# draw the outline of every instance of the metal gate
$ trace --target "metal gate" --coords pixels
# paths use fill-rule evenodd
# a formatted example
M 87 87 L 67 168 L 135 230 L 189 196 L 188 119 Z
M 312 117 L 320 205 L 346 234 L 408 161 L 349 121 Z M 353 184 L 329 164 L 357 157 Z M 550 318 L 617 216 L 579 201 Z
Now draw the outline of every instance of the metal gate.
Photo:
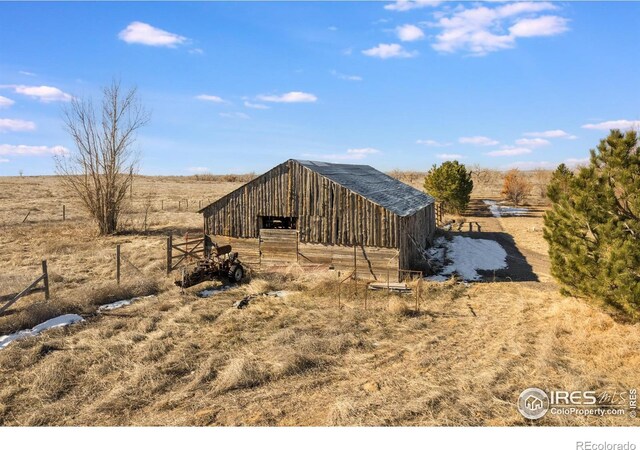
M 260 244 L 260 264 L 278 264 L 289 263 L 298 261 L 298 232 L 295 230 L 281 229 L 261 229 L 259 242 Z

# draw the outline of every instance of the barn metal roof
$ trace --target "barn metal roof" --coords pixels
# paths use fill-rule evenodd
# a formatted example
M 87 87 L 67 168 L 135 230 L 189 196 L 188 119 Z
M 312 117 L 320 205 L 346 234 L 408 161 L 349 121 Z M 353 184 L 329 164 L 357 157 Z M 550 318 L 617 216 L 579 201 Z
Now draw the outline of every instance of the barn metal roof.
M 307 168 L 358 194 L 400 216 L 408 216 L 435 202 L 434 198 L 367 165 L 342 164 L 303 160 L 294 160 Z

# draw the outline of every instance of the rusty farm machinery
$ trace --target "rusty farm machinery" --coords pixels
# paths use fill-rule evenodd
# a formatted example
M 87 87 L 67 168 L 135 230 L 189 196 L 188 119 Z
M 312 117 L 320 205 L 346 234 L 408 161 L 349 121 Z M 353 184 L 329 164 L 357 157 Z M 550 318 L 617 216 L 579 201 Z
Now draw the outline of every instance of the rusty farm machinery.
M 187 288 L 206 281 L 221 280 L 227 280 L 233 283 L 238 283 L 244 278 L 245 270 L 242 264 L 238 258 L 238 252 L 232 252 L 232 247 L 229 245 L 219 246 L 205 235 L 204 242 L 204 257 L 198 260 L 192 269 L 183 268 L 181 278 L 175 281 L 176 285 L 182 288 Z

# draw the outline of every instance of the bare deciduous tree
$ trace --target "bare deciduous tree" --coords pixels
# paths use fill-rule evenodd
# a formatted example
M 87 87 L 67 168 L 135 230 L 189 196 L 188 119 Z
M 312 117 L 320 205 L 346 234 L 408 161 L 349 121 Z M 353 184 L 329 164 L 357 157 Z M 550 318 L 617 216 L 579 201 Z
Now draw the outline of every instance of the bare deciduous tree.
M 149 122 L 150 116 L 138 99 L 136 87 L 124 92 L 119 81 L 114 80 L 111 84 L 103 88 L 103 96 L 100 110 L 95 109 L 91 99 L 73 99 L 70 104 L 63 112 L 65 127 L 75 143 L 76 150 L 67 155 L 56 156 L 56 171 L 61 177 L 62 182 L 78 196 L 92 217 L 96 220 L 101 234 L 111 234 L 116 231 L 119 217 L 128 191 L 138 167 L 138 155 L 134 148 L 137 131 Z
M 526 179 L 524 175 L 517 169 L 510 169 L 505 176 L 503 185 L 502 194 L 506 199 L 511 201 L 516 206 L 520 205 L 530 193 L 531 189 L 531 184 Z

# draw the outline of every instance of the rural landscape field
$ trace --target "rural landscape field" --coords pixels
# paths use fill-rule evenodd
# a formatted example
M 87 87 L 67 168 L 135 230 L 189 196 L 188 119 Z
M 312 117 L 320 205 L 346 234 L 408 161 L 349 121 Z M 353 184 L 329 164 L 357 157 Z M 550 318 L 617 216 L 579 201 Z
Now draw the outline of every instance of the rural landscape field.
M 387 449 L 401 445 L 440 448 L 638 450 L 640 375 L 640 88 L 639 1 L 434 0 L 138 1 L 0 1 L 0 444 L 4 448 L 179 448 L 192 446 L 287 450 L 298 447 Z
M 483 230 L 472 235 L 500 242 L 507 250 L 507 269 L 483 276 L 481 282 L 422 282 L 417 305 L 414 291 L 403 295 L 369 291 L 365 310 L 364 290 L 351 281 L 339 287 L 336 271 L 307 271 L 293 265 L 285 269 L 252 271 L 250 279 L 231 289 L 217 291 L 218 283 L 205 283 L 182 292 L 165 273 L 166 235 L 202 234 L 202 218 L 197 207 L 230 192 L 254 176 L 135 177 L 120 234 L 101 238 L 75 198 L 62 188 L 57 177 L 3 177 L 0 181 L 1 234 L 0 295 L 12 294 L 39 276 L 41 259 L 49 263 L 51 299 L 45 302 L 41 292 L 22 298 L 0 318 L 0 335 L 9 335 L 64 314 L 79 314 L 85 321 L 12 342 L 0 349 L 0 424 L 5 425 L 530 425 L 515 408 L 521 390 L 530 387 L 624 391 L 638 383 L 640 327 L 581 299 L 563 296 L 551 276 L 542 220 L 548 204 L 535 188 L 548 180 L 550 172 L 526 172 L 533 188 L 522 215 L 494 217 L 484 200 L 503 202 L 500 192 L 504 173 L 477 170 L 470 208 L 455 223 L 478 222 Z M 535 425 L 635 425 L 629 416 L 584 417 L 547 415 Z M 419 188 L 425 174 L 394 171 L 392 175 Z M 115 282 L 115 251 L 118 243 L 124 258 L 120 286 Z M 122 308 L 99 311 L 99 306 L 134 297 L 143 297 Z M 250 294 L 257 294 L 245 309 L 232 308 L 233 303 Z M 465 224 L 459 232 L 456 225 L 447 235 L 469 235 Z M 201 296 L 207 288 L 213 296 Z M 341 309 L 336 301 L 340 289 Z

